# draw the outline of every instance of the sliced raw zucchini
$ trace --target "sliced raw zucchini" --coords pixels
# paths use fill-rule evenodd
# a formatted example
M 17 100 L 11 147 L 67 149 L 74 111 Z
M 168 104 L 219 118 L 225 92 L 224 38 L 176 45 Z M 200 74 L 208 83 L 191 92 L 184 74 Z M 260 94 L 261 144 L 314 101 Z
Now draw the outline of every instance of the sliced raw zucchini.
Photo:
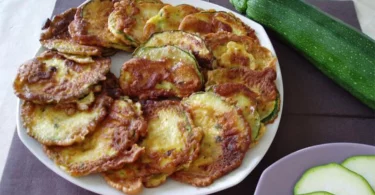
M 193 34 L 176 30 L 168 31 L 156 33 L 151 36 L 143 45 L 143 47 L 158 47 L 168 45 L 172 45 L 180 48 L 187 51 L 191 52 L 196 58 L 200 65 L 209 68 L 211 67 L 211 63 L 213 59 L 213 55 L 207 47 L 203 39 Z
M 301 195 L 335 195 L 333 194 L 328 192 L 322 191 L 317 191 L 319 192 L 314 192 L 303 194 L 298 194 Z
M 123 65 L 120 76 L 120 84 L 123 91 L 126 95 L 143 99 L 163 97 L 184 97 L 188 96 L 192 93 L 201 90 L 203 83 L 203 78 L 198 68 L 198 64 L 192 54 L 174 46 L 164 46 L 162 47 L 143 47 L 137 50 L 134 54 L 134 58 L 128 61 Z
M 269 123 L 273 122 L 273 120 L 277 118 L 279 110 L 280 110 L 280 97 L 279 92 L 276 99 L 276 100 L 263 103 L 260 103 L 257 108 L 257 110 L 260 116 L 262 122 L 266 124 Z
M 180 23 L 183 19 L 186 16 L 190 14 L 196 13 L 200 11 L 201 10 L 190 5 L 184 4 L 183 4 L 175 6 L 169 5 L 164 6 L 164 7 L 160 10 L 158 14 L 149 19 L 146 23 L 144 27 L 144 36 L 145 38 L 149 38 L 150 36 L 156 32 L 160 32 L 172 30 L 178 30 Z
M 354 156 L 345 160 L 341 165 L 358 174 L 359 174 L 365 178 L 375 191 L 375 156 Z
M 324 191 L 335 194 L 340 195 L 375 195 L 374 191 L 366 180 L 361 176 L 353 172 L 338 164 L 334 163 L 318 166 L 311 168 L 304 173 L 300 179 L 296 184 L 294 188 L 294 193 L 295 195 L 313 192 L 320 191 Z

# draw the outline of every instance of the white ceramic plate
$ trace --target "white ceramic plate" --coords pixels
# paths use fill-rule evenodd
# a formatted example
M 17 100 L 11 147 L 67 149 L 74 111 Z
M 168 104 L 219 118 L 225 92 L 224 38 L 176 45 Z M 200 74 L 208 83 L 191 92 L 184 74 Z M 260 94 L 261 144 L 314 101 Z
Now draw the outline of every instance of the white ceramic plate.
M 207 187 L 198 188 L 185 184 L 174 181 L 170 179 L 164 184 L 156 188 L 144 189 L 142 194 L 174 195 L 177 194 L 181 195 L 206 194 L 217 192 L 233 186 L 239 183 L 247 176 L 248 176 L 264 156 L 271 144 L 277 131 L 279 124 L 283 107 L 284 93 L 281 74 L 279 65 L 277 62 L 277 75 L 276 84 L 280 94 L 281 102 L 280 112 L 278 117 L 273 124 L 267 125 L 267 131 L 257 146 L 250 150 L 246 155 L 241 166 L 230 173 L 217 180 L 211 185 Z M 21 102 L 19 100 L 17 110 L 17 123 L 18 135 L 23 143 L 38 159 L 50 169 L 67 180 L 83 188 L 99 194 L 108 194 L 119 195 L 123 193 L 109 186 L 100 175 L 96 174 L 78 178 L 72 177 L 57 167 L 44 153 L 40 144 L 36 141 L 27 135 L 26 130 L 23 128 L 20 115 L 20 106 Z M 162 1 L 173 5 L 180 4 L 189 4 L 204 9 L 214 9 L 220 11 L 232 12 L 245 23 L 254 29 L 262 45 L 272 51 L 273 55 L 276 55 L 273 47 L 263 27 L 259 24 L 243 16 L 233 12 L 223 7 L 207 2 L 199 0 L 181 0 L 177 1 L 173 0 L 164 0 Z M 131 53 L 120 52 L 112 57 L 112 64 L 111 71 L 119 77 L 120 68 L 124 62 L 131 58 Z M 37 54 L 41 53 L 45 49 L 41 48 Z

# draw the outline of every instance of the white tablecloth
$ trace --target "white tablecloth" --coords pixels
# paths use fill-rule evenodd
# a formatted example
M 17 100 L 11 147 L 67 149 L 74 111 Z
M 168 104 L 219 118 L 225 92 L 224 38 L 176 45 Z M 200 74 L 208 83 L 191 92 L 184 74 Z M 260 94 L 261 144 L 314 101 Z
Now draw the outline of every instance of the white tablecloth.
M 16 98 L 13 94 L 12 83 L 19 65 L 25 61 L 33 57 L 39 47 L 38 41 L 40 30 L 46 19 L 51 14 L 56 0 L 0 0 L 0 179 L 2 174 L 11 141 L 16 125 Z M 363 31 L 370 36 L 375 39 L 375 0 L 355 0 L 356 9 Z

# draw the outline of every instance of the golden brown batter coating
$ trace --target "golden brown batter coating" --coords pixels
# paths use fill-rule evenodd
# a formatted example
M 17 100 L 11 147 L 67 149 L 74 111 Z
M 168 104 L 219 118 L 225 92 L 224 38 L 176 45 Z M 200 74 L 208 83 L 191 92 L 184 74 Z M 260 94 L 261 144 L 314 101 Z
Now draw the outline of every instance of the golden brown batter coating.
M 148 19 L 158 14 L 159 10 L 165 5 L 161 1 L 157 0 L 122 0 L 115 3 L 113 12 L 109 15 L 109 28 L 112 34 L 124 42 L 132 44 L 134 46 L 139 46 L 144 40 L 149 38 L 144 36 L 144 27 Z
M 207 92 L 203 93 L 197 93 L 192 95 L 188 98 L 186 98 L 181 102 L 188 110 L 191 113 L 194 124 L 202 129 L 204 135 L 200 147 L 200 152 L 198 158 L 188 167 L 171 175 L 173 179 L 196 186 L 207 186 L 213 183 L 217 179 L 241 165 L 242 161 L 251 141 L 251 131 L 246 121 L 236 108 L 229 103 L 225 101 L 225 99 L 211 92 Z
M 174 6 L 170 5 L 166 5 L 160 10 L 158 14 L 148 20 L 145 25 L 143 31 L 144 29 L 144 38 L 148 38 L 153 34 L 156 32 L 160 32 L 174 30 L 178 30 L 180 24 L 184 17 L 191 14 L 201 11 L 201 9 L 199 9 L 193 6 L 185 4 L 181 4 L 181 5 Z
M 109 58 L 95 58 L 95 63 L 80 64 L 67 59 L 63 56 L 53 51 L 48 51 L 25 63 L 18 69 L 18 73 L 13 85 L 15 93 L 19 98 L 36 103 L 62 103 L 73 102 L 89 93 L 93 85 L 97 84 L 100 80 L 105 80 L 105 76 L 110 69 L 111 61 Z
M 231 83 L 241 83 L 245 85 L 252 91 L 258 94 L 258 100 L 265 102 L 272 101 L 276 99 L 278 93 L 275 82 L 276 76 L 276 71 L 272 68 L 267 68 L 262 71 L 254 71 L 250 69 L 246 68 L 236 68 L 226 69 L 223 68 L 209 71 L 208 70 L 207 77 L 206 87 L 218 84 Z
M 89 46 L 81 45 L 73 41 L 68 31 L 68 26 L 74 19 L 75 14 L 78 8 L 72 8 L 58 15 L 57 15 L 51 20 L 48 19 L 44 27 L 40 37 L 40 41 L 43 46 L 49 49 L 57 50 L 58 51 L 64 53 L 85 56 L 96 56 L 101 55 L 101 47 Z
M 224 31 L 233 33 L 239 35 L 245 36 L 249 36 L 257 40 L 256 34 L 255 36 L 255 31 L 245 24 L 231 13 L 227 12 L 219 11 L 203 11 L 198 13 L 187 15 L 182 21 L 179 27 L 179 30 L 195 33 L 202 35 Z
M 110 185 L 126 193 L 134 194 L 140 192 L 143 186 L 148 187 L 155 187 L 160 185 L 165 182 L 167 177 L 174 172 L 180 169 L 188 167 L 198 155 L 200 142 L 202 135 L 199 128 L 194 128 L 190 115 L 185 110 L 178 101 L 165 100 L 160 102 L 152 101 L 148 101 L 143 105 L 145 118 L 148 122 L 148 135 L 139 145 L 145 147 L 145 152 L 141 158 L 135 163 L 126 165 L 121 169 L 104 173 L 103 176 Z
M 190 54 L 174 46 L 164 46 L 166 47 L 154 48 L 142 48 L 137 50 L 134 58 L 124 63 L 124 64 L 121 70 L 120 80 L 120 84 L 124 94 L 133 97 L 137 97 L 141 99 L 154 99 L 160 97 L 185 97 L 196 91 L 200 90 L 203 83 L 203 80 L 199 71 L 197 63 L 194 57 Z
M 143 118 L 139 102 L 135 104 L 130 100 L 126 99 L 124 100 L 115 100 L 112 106 L 109 114 L 93 133 L 86 138 L 84 142 L 65 147 L 52 146 L 44 148 L 47 155 L 61 168 L 73 176 L 83 176 L 92 173 L 96 173 L 120 168 L 125 164 L 135 162 L 144 152 L 144 148 L 137 145 L 136 143 L 140 137 L 146 136 L 147 130 L 147 123 Z
M 74 20 L 70 23 L 69 28 L 69 32 L 75 41 L 81 44 L 88 45 L 105 47 L 110 48 L 114 48 L 126 51 L 131 51 L 134 49 L 128 44 L 124 43 L 118 39 L 109 31 L 108 26 L 108 18 L 113 9 L 114 3 L 110 0 L 91 0 L 85 4 L 77 9 Z
M 85 137 L 90 133 L 95 130 L 96 126 L 105 118 L 108 108 L 112 102 L 112 99 L 104 95 L 99 95 L 96 99 L 92 92 L 88 96 L 76 103 L 58 104 L 35 104 L 28 101 L 22 103 L 21 110 L 21 116 L 23 120 L 23 124 L 26 129 L 28 134 L 42 144 L 47 145 L 67 146 L 84 141 Z
M 195 57 L 199 63 L 200 67 L 211 68 L 214 58 L 211 52 L 206 45 L 202 38 L 194 34 L 178 30 L 174 30 L 170 31 L 166 31 L 158 33 L 153 34 L 141 47 L 157 47 L 169 45 L 175 46 L 187 51 L 191 52 Z
M 253 70 L 262 70 L 269 67 L 275 68 L 276 63 L 276 59 L 268 49 L 261 46 L 258 40 L 251 37 L 245 36 L 241 36 L 226 32 L 220 32 L 216 33 L 212 33 L 205 36 L 205 40 L 207 45 L 210 49 L 215 57 L 215 61 L 213 65 L 214 68 L 228 68 L 245 67 L 249 68 Z

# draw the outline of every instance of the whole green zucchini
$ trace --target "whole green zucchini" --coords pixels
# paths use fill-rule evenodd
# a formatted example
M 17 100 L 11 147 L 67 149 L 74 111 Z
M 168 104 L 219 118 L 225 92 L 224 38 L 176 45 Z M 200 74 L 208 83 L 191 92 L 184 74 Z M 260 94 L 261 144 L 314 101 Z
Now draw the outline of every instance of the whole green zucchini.
M 245 13 L 247 8 L 247 0 L 230 0 L 230 3 L 234 6 L 236 10 L 242 13 Z
M 325 74 L 356 97 L 373 109 L 375 110 L 375 41 L 362 33 L 331 17 L 300 0 L 247 0 L 247 6 L 246 15 L 251 18 L 276 32 L 280 37 L 300 52 L 319 69 Z

